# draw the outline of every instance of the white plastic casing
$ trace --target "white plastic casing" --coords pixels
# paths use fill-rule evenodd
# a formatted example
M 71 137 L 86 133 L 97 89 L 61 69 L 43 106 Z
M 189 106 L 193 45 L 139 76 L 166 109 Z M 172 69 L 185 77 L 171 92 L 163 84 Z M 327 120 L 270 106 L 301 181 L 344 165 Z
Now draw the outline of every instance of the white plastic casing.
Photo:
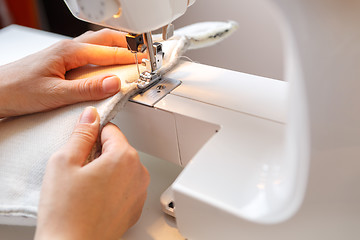
M 64 0 L 70 10 L 74 16 L 82 20 L 96 24 L 128 32 L 137 33 L 149 32 L 165 26 L 184 14 L 189 4 L 189 6 L 195 2 L 195 0 L 187 1 L 189 0 L 107 0 Z

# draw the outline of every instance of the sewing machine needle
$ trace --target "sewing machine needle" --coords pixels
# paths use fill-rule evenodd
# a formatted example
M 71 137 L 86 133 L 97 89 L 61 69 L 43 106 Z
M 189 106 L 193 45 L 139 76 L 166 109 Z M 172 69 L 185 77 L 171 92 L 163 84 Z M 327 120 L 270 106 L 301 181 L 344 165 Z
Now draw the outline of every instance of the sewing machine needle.
M 140 77 L 140 72 L 138 60 L 137 52 L 135 52 L 135 59 L 138 73 L 139 77 Z

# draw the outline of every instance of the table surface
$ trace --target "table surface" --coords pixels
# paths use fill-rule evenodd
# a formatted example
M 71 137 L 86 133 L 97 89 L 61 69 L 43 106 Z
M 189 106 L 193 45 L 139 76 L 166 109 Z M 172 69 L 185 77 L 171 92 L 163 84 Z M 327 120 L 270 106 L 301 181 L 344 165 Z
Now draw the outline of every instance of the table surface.
M 176 224 L 175 219 L 163 213 L 161 209 L 159 198 L 163 191 L 168 188 L 182 170 L 182 168 L 173 164 L 143 153 L 139 153 L 141 160 L 150 172 L 151 180 L 148 190 L 148 197 L 145 203 L 142 215 L 137 224 L 130 229 L 122 238 L 124 240 L 139 239 L 143 240 L 154 239 L 158 240 L 165 239 L 184 239 L 178 231 Z M 43 49 L 65 37 L 58 35 L 13 25 L 0 30 L 0 65 L 2 65 Z M 0 225 L 0 239 L 15 240 L 33 239 L 35 227 L 11 226 Z

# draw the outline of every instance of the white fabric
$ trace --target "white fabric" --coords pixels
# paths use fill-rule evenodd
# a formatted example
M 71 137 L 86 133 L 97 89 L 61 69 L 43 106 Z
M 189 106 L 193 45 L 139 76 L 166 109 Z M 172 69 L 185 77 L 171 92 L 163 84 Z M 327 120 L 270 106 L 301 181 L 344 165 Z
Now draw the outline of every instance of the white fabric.
M 112 120 L 124 105 L 137 88 L 134 82 L 139 76 L 135 65 L 123 65 L 106 67 L 88 66 L 71 71 L 66 75 L 67 79 L 75 79 L 93 76 L 100 73 L 110 73 L 118 75 L 122 82 L 121 92 L 105 100 L 80 103 L 47 112 L 0 120 L 0 224 L 11 224 L 34 225 L 36 221 L 37 209 L 42 180 L 47 162 L 51 155 L 61 147 L 68 139 L 81 113 L 86 106 L 93 106 L 97 108 L 101 119 L 101 127 Z M 214 34 L 219 30 L 218 36 L 222 39 L 228 35 L 223 32 L 231 32 L 236 28 L 236 24 L 222 23 L 207 24 L 207 31 L 202 31 L 203 37 L 196 35 L 196 42 L 194 36 L 195 31 L 189 31 L 188 35 L 183 31 L 167 41 L 163 42 L 163 50 L 165 54 L 163 67 L 158 71 L 162 74 L 168 72 L 177 64 L 179 57 L 195 42 L 199 46 L 203 38 L 206 42 L 213 38 Z M 14 221 L 18 217 L 22 218 Z

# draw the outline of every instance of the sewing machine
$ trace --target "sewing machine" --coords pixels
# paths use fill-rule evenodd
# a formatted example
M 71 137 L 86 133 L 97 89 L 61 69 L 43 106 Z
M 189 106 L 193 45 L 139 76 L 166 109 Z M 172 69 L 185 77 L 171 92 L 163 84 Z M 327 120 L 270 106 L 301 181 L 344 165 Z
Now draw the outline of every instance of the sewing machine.
M 349 1 L 272 0 L 262 3 L 276 12 L 282 25 L 286 44 L 286 78 L 289 83 L 223 70 L 219 76 L 217 69 L 202 65 L 183 63 L 166 77 L 183 81 L 180 85 L 151 107 L 131 102 L 115 121 L 137 149 L 185 167 L 181 174 L 161 199 L 164 211 L 175 216 L 180 233 L 188 239 L 231 239 L 240 238 L 263 239 L 264 234 L 270 238 L 285 239 L 340 239 L 346 236 L 352 238 L 360 235 L 358 224 L 360 220 L 360 191 L 357 185 L 360 174 L 360 109 L 357 105 L 360 101 L 360 69 L 357 65 L 360 61 L 359 38 L 360 6 L 357 1 Z M 184 13 L 189 4 L 188 0 L 100 1 L 75 1 L 65 1 L 76 16 L 90 22 L 123 30 L 143 35 L 150 55 L 148 72 L 156 76 L 156 52 L 151 52 L 151 31 L 165 26 Z M 99 17 L 94 13 L 103 13 Z
M 143 59 L 142 63 L 146 66 L 146 70 L 140 73 L 137 85 L 140 92 L 158 83 L 158 86 L 166 86 L 167 90 L 165 94 L 155 92 L 151 97 L 147 96 L 146 97 L 138 96 L 131 99 L 133 101 L 152 106 L 170 91 L 180 85 L 180 81 L 173 79 L 162 79 L 161 75 L 158 71 L 162 65 L 164 54 L 162 50 L 162 44 L 158 42 L 153 42 L 151 31 L 162 28 L 162 36 L 164 41 L 173 36 L 174 26 L 170 23 L 185 13 L 186 9 L 196 1 L 194 0 L 170 0 L 164 1 L 160 0 L 152 1 L 145 1 L 99 0 L 90 1 L 78 0 L 64 0 L 73 15 L 82 20 L 107 27 L 118 29 L 129 33 L 126 38 L 128 49 L 132 51 L 137 59 L 137 53 L 147 51 L 150 59 Z M 149 16 L 149 17 L 144 17 L 144 21 L 137 21 L 138 16 Z M 150 17 L 149 12 L 153 13 Z

